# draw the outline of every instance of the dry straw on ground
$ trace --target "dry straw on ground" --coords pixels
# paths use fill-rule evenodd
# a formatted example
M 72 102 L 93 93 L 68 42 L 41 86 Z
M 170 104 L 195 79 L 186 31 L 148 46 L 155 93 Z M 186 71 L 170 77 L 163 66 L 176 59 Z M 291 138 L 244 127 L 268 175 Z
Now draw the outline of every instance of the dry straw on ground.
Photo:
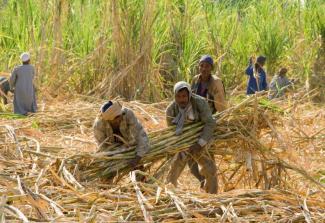
M 259 98 L 250 98 L 245 100 L 218 116 L 218 125 L 215 135 L 215 143 L 209 148 L 216 152 L 216 159 L 219 171 L 218 176 L 221 190 L 219 195 L 210 195 L 198 190 L 196 181 L 183 176 L 180 180 L 180 187 L 176 189 L 163 183 L 165 160 L 195 141 L 200 127 L 199 125 L 188 127 L 181 138 L 174 137 L 172 128 L 153 131 L 165 127 L 163 112 L 166 103 L 161 104 L 145 105 L 138 102 L 125 103 L 127 107 L 132 107 L 150 133 L 152 149 L 143 161 L 147 169 L 147 174 L 139 171 L 129 173 L 124 161 L 132 157 L 133 151 L 112 154 L 95 153 L 96 147 L 92 136 L 91 125 L 102 101 L 76 100 L 72 103 L 60 104 L 54 103 L 45 106 L 46 110 L 26 119 L 2 120 L 0 131 L 0 222 L 9 221 L 19 221 L 96 222 L 136 221 L 195 222 L 199 220 L 203 222 L 252 222 L 320 222 L 325 218 L 324 184 L 322 184 L 324 157 L 324 110 L 300 104 L 295 100 L 271 104 Z M 115 167 L 119 167 L 119 177 L 115 178 L 116 186 L 105 177 Z M 136 181 L 135 174 L 145 174 L 147 183 Z M 300 96 L 300 102 L 304 101 L 306 97 Z

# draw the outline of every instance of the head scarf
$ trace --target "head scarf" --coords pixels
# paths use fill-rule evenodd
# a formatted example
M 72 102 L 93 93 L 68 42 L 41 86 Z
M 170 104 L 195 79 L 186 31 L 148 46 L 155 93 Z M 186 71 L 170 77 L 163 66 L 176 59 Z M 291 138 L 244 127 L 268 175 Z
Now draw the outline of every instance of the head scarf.
M 209 55 L 203 55 L 199 61 L 199 63 L 205 62 L 211 64 L 209 65 L 214 66 L 214 62 L 211 56 Z
M 112 121 L 113 120 L 118 116 L 122 114 L 122 105 L 117 101 L 109 101 L 102 106 L 100 110 L 101 111 L 101 115 L 104 120 Z
M 181 82 L 177 82 L 174 86 L 174 94 L 176 95 L 180 90 L 184 89 L 184 88 L 188 90 L 189 94 L 189 97 L 191 97 L 191 88 L 190 84 L 184 81 L 179 81 Z
M 175 134 L 178 135 L 182 134 L 183 130 L 183 128 L 187 115 L 187 113 L 191 110 L 192 106 L 190 102 L 189 102 L 185 108 L 182 108 L 178 105 L 179 112 L 172 122 L 174 124 L 176 124 L 176 129 Z M 190 85 L 187 82 L 183 81 L 179 81 L 181 82 L 177 82 L 174 87 L 174 92 L 175 96 L 179 91 L 183 89 L 187 89 L 189 93 L 189 100 L 191 97 L 191 89 Z

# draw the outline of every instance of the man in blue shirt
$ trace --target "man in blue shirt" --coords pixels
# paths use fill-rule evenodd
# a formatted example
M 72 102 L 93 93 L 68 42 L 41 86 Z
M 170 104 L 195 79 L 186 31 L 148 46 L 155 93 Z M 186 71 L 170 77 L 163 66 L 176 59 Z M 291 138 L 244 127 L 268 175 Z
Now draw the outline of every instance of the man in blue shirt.
M 264 67 L 266 61 L 266 57 L 260 55 L 257 59 L 255 64 L 253 64 L 253 60 L 251 57 L 250 60 L 249 65 L 246 70 L 246 74 L 250 77 L 249 78 L 247 86 L 247 90 L 246 94 L 248 95 L 255 94 L 255 92 L 267 90 L 268 87 L 266 78 L 266 74 L 263 68 L 263 65 Z

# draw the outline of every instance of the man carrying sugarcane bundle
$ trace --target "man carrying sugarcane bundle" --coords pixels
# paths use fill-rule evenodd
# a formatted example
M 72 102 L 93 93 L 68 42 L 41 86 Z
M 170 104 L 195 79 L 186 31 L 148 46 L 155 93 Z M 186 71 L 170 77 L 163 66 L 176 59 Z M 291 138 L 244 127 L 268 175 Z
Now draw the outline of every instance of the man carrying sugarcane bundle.
M 132 170 L 136 169 L 141 159 L 149 149 L 149 140 L 147 134 L 139 121 L 135 115 L 133 111 L 128 108 L 124 107 L 117 101 L 110 101 L 101 106 L 100 115 L 96 119 L 94 123 L 94 136 L 98 144 L 99 150 L 104 151 L 106 147 L 114 143 L 121 143 L 124 145 L 120 148 L 127 146 L 136 146 L 136 155 L 134 159 L 130 160 L 129 165 Z
M 182 134 L 183 128 L 186 123 L 191 123 L 200 122 L 204 123 L 204 126 L 198 141 L 190 147 L 188 151 L 178 153 L 174 158 L 166 180 L 176 186 L 177 186 L 177 181 L 189 160 L 192 159 L 202 167 L 200 173 L 205 178 L 204 187 L 205 191 L 209 193 L 217 193 L 218 188 L 216 171 L 217 171 L 213 155 L 208 152 L 206 146 L 208 142 L 212 139 L 216 124 L 215 120 L 213 118 L 208 104 L 206 100 L 200 96 L 192 95 L 190 85 L 186 82 L 182 81 L 175 84 L 174 89 L 175 99 L 168 107 L 166 111 L 166 117 L 168 126 L 176 125 L 176 130 L 175 134 L 178 135 Z
M 208 103 L 213 114 L 217 112 L 221 112 L 226 109 L 225 90 L 222 80 L 216 75 L 212 75 L 212 71 L 214 67 L 214 63 L 212 57 L 209 55 L 203 55 L 199 61 L 199 74 L 195 76 L 192 80 L 191 88 L 193 93 L 202 97 L 206 99 Z M 192 174 L 199 180 L 201 184 L 201 189 L 204 185 L 205 178 L 199 172 L 199 168 L 197 163 L 193 159 L 189 159 L 188 164 Z

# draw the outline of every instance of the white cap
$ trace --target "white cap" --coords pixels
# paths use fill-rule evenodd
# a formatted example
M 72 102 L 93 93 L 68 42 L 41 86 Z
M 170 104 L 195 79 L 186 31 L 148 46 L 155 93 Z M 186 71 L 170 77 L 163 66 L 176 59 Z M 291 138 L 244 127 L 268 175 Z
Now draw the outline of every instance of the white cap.
M 21 54 L 20 57 L 21 61 L 24 62 L 28 62 L 26 61 L 30 60 L 30 54 L 27 52 L 25 52 Z

